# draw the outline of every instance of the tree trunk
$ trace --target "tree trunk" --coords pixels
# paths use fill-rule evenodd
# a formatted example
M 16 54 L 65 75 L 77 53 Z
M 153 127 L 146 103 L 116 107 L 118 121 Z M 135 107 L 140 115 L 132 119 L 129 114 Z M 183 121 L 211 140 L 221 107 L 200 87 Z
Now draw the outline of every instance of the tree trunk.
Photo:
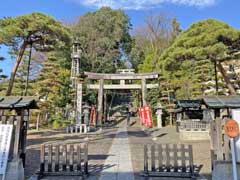
M 226 83 L 227 87 L 229 90 L 231 95 L 236 95 L 236 91 L 232 83 L 228 77 L 227 76 L 226 72 L 223 67 L 221 63 L 219 62 L 217 63 L 216 64 L 216 65 L 218 69 L 222 75 L 224 80 Z
M 6 92 L 6 96 L 10 96 L 11 94 L 14 82 L 17 70 L 20 64 L 26 48 L 28 44 L 28 43 L 25 39 L 20 49 L 20 51 L 16 59 L 16 61 L 14 65 L 13 70 L 12 70 L 10 79 L 8 88 Z
M 28 92 L 29 81 L 30 69 L 31 62 L 32 50 L 32 42 L 30 45 L 29 60 L 28 61 L 27 74 L 25 88 L 24 96 L 27 96 Z

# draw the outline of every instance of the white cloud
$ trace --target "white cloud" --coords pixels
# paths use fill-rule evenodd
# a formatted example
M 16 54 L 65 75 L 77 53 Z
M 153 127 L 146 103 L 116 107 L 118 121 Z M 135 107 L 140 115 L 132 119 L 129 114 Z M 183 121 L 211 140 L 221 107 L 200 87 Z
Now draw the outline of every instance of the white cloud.
M 211 5 L 215 4 L 216 0 L 71 0 L 75 2 L 86 6 L 99 8 L 103 6 L 108 6 L 115 9 L 121 8 L 119 9 L 135 9 L 133 10 L 146 9 L 153 8 L 162 4 L 163 3 L 170 3 L 180 5 L 192 6 L 201 7 L 211 6 Z

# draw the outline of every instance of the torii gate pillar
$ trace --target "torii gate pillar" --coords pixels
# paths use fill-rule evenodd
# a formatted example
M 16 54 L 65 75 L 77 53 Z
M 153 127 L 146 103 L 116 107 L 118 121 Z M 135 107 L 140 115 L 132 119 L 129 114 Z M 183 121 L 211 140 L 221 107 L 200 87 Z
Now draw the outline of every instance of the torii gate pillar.
M 141 82 L 142 96 L 142 101 L 143 105 L 142 103 L 143 106 L 147 105 L 146 96 L 147 87 L 146 86 L 146 79 L 142 79 Z
M 97 113 L 98 111 L 97 126 L 100 125 L 100 126 L 102 125 L 103 111 L 103 95 L 104 91 L 103 93 L 104 83 L 104 79 L 100 79 L 99 81 L 99 85 L 98 100 L 98 109 Z

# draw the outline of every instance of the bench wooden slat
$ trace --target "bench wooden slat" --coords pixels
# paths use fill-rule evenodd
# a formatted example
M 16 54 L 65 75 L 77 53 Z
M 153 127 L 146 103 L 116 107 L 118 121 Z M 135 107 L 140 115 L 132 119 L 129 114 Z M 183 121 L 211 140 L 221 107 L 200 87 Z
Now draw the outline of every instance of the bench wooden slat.
M 50 145 L 52 144 L 48 145 L 48 172 L 52 172 L 52 145 Z
M 181 155 L 182 159 L 181 162 L 182 168 L 182 172 L 186 172 L 186 163 L 185 159 L 186 161 L 185 156 L 185 145 L 182 144 L 181 147 Z
M 148 173 L 148 147 L 145 143 L 144 148 L 144 172 Z
M 77 170 L 80 171 L 81 171 L 81 145 L 78 145 L 77 148 Z
M 40 156 L 40 164 L 41 162 L 40 167 L 40 173 L 44 172 L 45 170 L 45 152 L 44 154 L 45 150 L 45 144 L 43 144 L 41 145 Z
M 85 152 L 84 157 L 84 171 L 87 175 L 88 173 L 88 144 L 87 143 L 85 144 L 84 145 Z
M 178 152 L 177 145 L 178 144 L 174 144 L 173 147 L 173 151 L 174 155 L 173 153 L 174 163 L 174 172 L 178 172 L 178 157 L 177 150 Z
M 193 175 L 194 171 L 194 167 L 192 166 L 194 166 L 193 162 L 193 158 L 192 145 L 188 145 L 189 153 L 189 157 L 190 161 L 189 159 L 190 173 L 192 173 Z
M 71 143 L 69 150 L 69 170 L 72 171 L 73 171 L 73 167 L 74 155 L 74 147 Z
M 56 173 L 57 172 L 59 171 L 59 145 L 56 145 L 55 148 L 55 164 L 54 162 L 55 167 L 54 169 Z
M 163 159 L 163 155 L 162 152 L 163 154 L 162 149 L 162 144 L 159 144 L 158 147 L 158 158 L 159 166 L 159 170 L 160 172 L 163 171 L 163 161 L 162 163 Z
M 166 166 L 167 172 L 170 172 L 170 156 L 169 149 L 170 151 L 169 147 L 169 144 L 166 144 Z
M 155 145 L 151 145 L 151 158 L 152 166 L 151 164 L 152 171 L 156 171 L 155 164 Z
M 66 144 L 63 144 L 62 147 L 62 171 L 66 171 L 67 169 L 67 148 Z

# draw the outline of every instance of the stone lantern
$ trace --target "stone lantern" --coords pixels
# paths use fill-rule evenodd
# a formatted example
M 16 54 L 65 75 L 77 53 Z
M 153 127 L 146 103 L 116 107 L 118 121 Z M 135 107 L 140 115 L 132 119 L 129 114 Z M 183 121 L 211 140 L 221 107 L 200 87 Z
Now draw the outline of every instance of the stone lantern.
M 162 128 L 162 120 L 163 108 L 161 104 L 162 103 L 158 103 L 156 107 L 154 108 L 156 109 L 157 121 L 158 128 Z
M 87 104 L 83 105 L 83 117 L 84 125 L 85 123 L 88 127 L 89 125 L 90 120 L 89 122 L 90 119 L 90 111 L 91 107 Z

